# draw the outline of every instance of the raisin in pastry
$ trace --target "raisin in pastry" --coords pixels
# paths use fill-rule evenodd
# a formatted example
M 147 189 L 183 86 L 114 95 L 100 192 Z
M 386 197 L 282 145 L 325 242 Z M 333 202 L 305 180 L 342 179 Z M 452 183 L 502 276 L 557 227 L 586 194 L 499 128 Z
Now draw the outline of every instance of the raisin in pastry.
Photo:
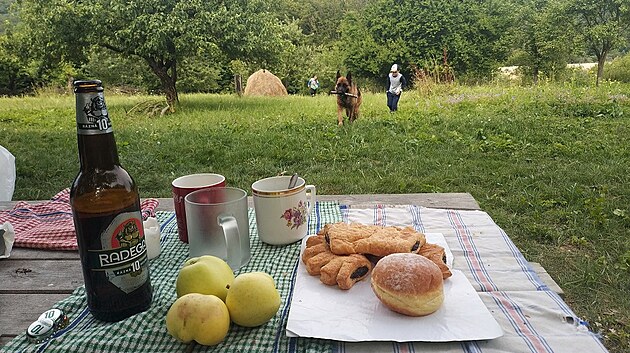
M 371 263 L 365 256 L 356 254 L 345 256 L 340 256 L 338 255 L 321 268 L 320 279 L 324 284 L 331 285 L 338 285 L 340 289 L 346 290 L 351 288 L 354 284 L 367 276 L 372 267 Z

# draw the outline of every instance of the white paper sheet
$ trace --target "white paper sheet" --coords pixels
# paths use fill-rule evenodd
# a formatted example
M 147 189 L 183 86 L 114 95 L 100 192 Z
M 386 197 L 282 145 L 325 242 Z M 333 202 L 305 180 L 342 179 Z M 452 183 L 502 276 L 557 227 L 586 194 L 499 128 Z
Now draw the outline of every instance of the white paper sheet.
M 366 341 L 394 341 L 403 342 L 412 341 L 443 342 L 493 339 L 503 335 L 503 331 L 481 300 L 465 276 L 459 270 L 452 270 L 453 276 L 444 281 L 444 302 L 440 309 L 431 315 L 420 317 L 410 317 L 393 312 L 381 303 L 371 290 L 369 277 L 356 284 L 349 290 L 341 290 L 335 286 L 329 286 L 322 284 L 317 276 L 309 276 L 300 258 L 286 330 L 287 337 L 311 337 L 351 342 Z M 441 233 L 426 233 L 428 242 L 438 244 L 446 249 L 447 263 L 452 269 L 452 255 Z M 306 244 L 304 239 L 301 250 Z

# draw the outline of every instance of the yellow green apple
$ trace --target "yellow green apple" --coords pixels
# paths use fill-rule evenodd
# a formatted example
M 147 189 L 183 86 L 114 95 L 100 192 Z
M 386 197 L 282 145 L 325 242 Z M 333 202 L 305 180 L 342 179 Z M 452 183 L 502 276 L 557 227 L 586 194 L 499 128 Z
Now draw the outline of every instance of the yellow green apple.
M 249 327 L 254 327 L 262 325 L 274 317 L 280 306 L 281 302 L 280 295 L 275 286 L 274 280 L 269 274 L 262 272 L 252 272 L 238 275 L 229 287 L 227 295 L 226 302 L 232 321 L 240 326 Z
M 227 288 L 234 280 L 234 273 L 227 263 L 218 257 L 207 255 L 188 259 L 180 270 L 176 282 L 176 288 L 177 296 L 180 297 L 189 293 L 212 294 L 225 301 L 227 294 Z
M 191 342 L 193 340 L 202 345 L 215 345 L 223 341 L 228 332 L 230 324 L 230 319 L 229 312 L 225 304 L 221 299 L 214 295 L 208 295 L 195 293 L 191 293 L 179 297 L 168 310 L 166 318 L 166 324 L 168 333 L 177 339 L 185 343 Z

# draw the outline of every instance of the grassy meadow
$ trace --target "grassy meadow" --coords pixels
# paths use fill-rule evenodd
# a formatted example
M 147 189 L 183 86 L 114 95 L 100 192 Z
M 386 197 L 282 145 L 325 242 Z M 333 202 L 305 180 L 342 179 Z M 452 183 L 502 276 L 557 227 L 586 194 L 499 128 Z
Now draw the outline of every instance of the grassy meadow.
M 155 117 L 133 107 L 148 100 L 160 101 L 161 97 L 116 95 L 106 89 L 106 97 L 122 163 L 138 182 L 142 197 L 170 197 L 170 181 L 180 175 L 198 172 L 216 172 L 226 175 L 230 185 L 248 190 L 255 179 L 284 172 L 298 172 L 317 187 L 319 194 L 448 192 L 469 192 L 511 237 L 529 261 L 540 262 L 565 291 L 567 303 L 601 335 L 610 352 L 630 352 L 630 211 L 630 85 L 604 84 L 597 88 L 552 84 L 533 87 L 503 86 L 442 86 L 404 93 L 397 113 L 389 114 L 383 93 L 365 93 L 361 117 L 351 126 L 337 127 L 334 96 L 294 96 L 279 98 L 240 98 L 236 96 L 198 94 L 182 95 L 178 113 Z M 0 143 L 15 155 L 18 173 L 14 199 L 47 199 L 71 183 L 78 169 L 73 95 L 41 95 L 36 97 L 0 98 Z

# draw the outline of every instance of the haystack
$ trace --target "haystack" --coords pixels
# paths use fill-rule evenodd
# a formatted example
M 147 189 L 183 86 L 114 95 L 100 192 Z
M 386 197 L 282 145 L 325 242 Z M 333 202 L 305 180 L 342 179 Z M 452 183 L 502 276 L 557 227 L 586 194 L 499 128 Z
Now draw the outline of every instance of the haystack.
M 248 78 L 244 92 L 244 96 L 285 96 L 289 94 L 279 78 L 267 70 L 261 69 L 254 73 Z

